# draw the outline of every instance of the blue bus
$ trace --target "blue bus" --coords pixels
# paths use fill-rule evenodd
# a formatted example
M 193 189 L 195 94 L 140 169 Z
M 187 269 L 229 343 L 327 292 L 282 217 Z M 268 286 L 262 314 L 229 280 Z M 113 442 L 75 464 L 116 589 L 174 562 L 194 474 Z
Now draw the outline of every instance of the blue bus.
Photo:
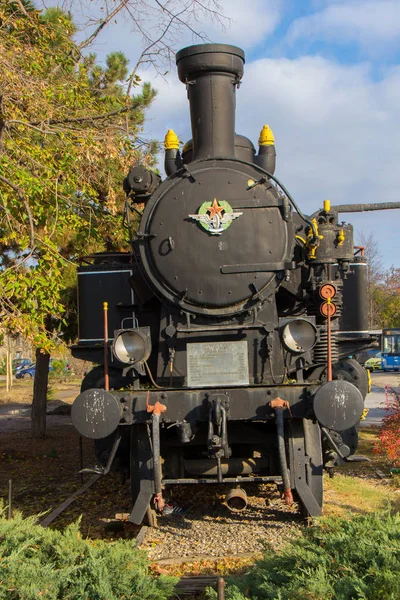
M 382 330 L 382 367 L 383 371 L 395 370 L 396 371 L 400 370 L 400 328 L 389 328 Z

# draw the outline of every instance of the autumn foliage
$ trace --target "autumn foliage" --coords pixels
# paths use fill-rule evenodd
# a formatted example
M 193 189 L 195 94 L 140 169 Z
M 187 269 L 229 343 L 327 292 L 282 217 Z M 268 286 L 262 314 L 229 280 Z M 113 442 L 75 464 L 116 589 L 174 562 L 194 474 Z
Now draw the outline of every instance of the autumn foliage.
M 105 67 L 99 67 L 93 54 L 83 56 L 74 40 L 75 28 L 70 16 L 57 9 L 50 9 L 44 12 L 21 9 L 21 3 L 0 3 L 0 298 L 1 328 L 21 333 L 38 347 L 50 352 L 52 346 L 48 331 L 55 329 L 49 321 L 70 320 L 66 303 L 66 291 L 74 279 L 74 261 L 83 254 L 110 249 L 118 250 L 128 248 L 128 237 L 121 224 L 125 197 L 122 187 L 123 174 L 138 161 L 146 165 L 152 164 L 154 148 L 139 146 L 137 136 L 143 124 L 145 111 L 156 94 L 151 86 L 134 77 L 128 91 L 125 85 L 129 62 L 122 53 L 109 54 Z
M 387 389 L 386 409 L 389 413 L 384 417 L 379 435 L 378 434 L 379 441 L 375 448 L 376 453 L 385 455 L 393 467 L 400 467 L 400 395 L 393 391 Z

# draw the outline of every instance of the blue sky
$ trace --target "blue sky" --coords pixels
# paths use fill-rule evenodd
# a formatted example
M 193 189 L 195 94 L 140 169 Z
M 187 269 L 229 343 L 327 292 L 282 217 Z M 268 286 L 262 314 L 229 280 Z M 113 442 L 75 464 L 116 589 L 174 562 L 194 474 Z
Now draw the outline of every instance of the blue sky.
M 313 213 L 327 197 L 335 204 L 400 201 L 400 0 L 220 0 L 219 4 L 227 19 L 223 27 L 214 20 L 202 19 L 193 26 L 205 33 L 211 41 L 238 45 L 246 51 L 245 75 L 237 96 L 236 132 L 251 138 L 255 145 L 262 125 L 268 123 L 275 133 L 277 156 L 276 174 L 288 188 L 304 211 Z M 162 140 L 168 128 L 173 128 L 184 142 L 190 138 L 189 108 L 184 87 L 178 80 L 173 64 L 163 79 L 152 68 L 139 72 L 143 79 L 151 81 L 158 93 L 144 126 L 143 137 Z M 356 232 L 373 233 L 379 244 L 385 267 L 400 266 L 400 210 L 342 216 L 353 224 Z M 97 37 L 94 49 L 101 61 L 110 51 L 123 50 L 134 66 L 141 51 L 141 41 L 128 16 L 120 16 Z M 89 13 L 94 20 L 107 10 L 107 0 L 64 0 L 63 5 L 71 7 L 76 19 L 83 24 Z M 198 42 L 188 31 L 181 31 L 174 41 L 175 49 Z M 142 5 L 143 0 L 129 0 L 133 11 Z M 117 2 L 109 0 L 108 7 L 114 7 Z M 177 4 L 177 0 L 168 0 L 168 5 Z M 47 6 L 58 2 L 49 0 Z M 148 0 L 150 6 L 156 0 Z

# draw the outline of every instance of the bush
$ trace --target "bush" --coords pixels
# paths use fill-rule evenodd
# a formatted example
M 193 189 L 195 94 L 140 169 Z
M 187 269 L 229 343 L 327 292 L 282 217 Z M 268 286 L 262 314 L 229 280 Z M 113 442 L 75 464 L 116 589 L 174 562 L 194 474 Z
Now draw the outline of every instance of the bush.
M 277 552 L 269 548 L 262 559 L 255 564 L 241 579 L 231 578 L 226 590 L 226 600 L 291 600 L 295 598 L 301 600 L 398 600 L 400 596 L 400 515 L 383 514 L 359 516 L 350 520 L 340 519 L 321 519 L 317 525 L 305 530 L 302 535 L 286 545 L 282 550 Z M 208 599 L 216 599 L 216 593 L 208 589 Z
M 7 361 L 5 357 L 4 358 L 0 360 L 0 375 L 5 375 L 6 373 Z
M 169 577 L 155 578 L 149 574 L 149 566 L 144 553 L 133 548 L 132 541 L 119 540 L 114 543 L 81 539 L 78 522 L 68 527 L 63 532 L 43 528 L 35 524 L 35 517 L 24 519 L 19 514 L 10 520 L 0 517 L 0 600 L 126 600 L 130 599 L 151 600 L 166 600 L 172 597 L 176 579 Z
M 394 467 L 400 467 L 400 396 L 394 392 L 387 394 L 386 407 L 388 414 L 383 418 L 381 428 L 378 437 L 379 441 L 375 447 L 375 452 L 385 455 L 386 457 Z

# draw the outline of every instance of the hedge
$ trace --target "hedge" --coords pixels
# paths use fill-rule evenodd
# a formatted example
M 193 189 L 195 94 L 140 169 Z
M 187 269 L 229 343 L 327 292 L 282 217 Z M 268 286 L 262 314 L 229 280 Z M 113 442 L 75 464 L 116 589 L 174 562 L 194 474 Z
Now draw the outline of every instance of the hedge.
M 253 566 L 246 575 L 239 578 L 231 578 L 226 589 L 226 600 L 363 600 L 400 600 L 400 515 L 386 512 L 381 514 L 360 516 L 349 519 L 321 519 L 318 524 L 303 531 L 302 535 L 286 544 L 281 551 L 276 552 L 271 548 L 266 549 L 264 557 Z M 216 599 L 216 594 L 210 588 L 207 595 L 208 599 Z
M 120 540 L 113 542 L 97 540 L 82 539 L 79 529 L 79 521 L 60 531 L 43 528 L 36 524 L 35 517 L 23 518 L 18 514 L 10 520 L 0 517 L 0 600 L 126 600 L 130 599 L 151 600 L 166 600 L 172 597 L 176 578 L 161 576 L 157 578 L 149 574 L 149 565 L 144 553 L 134 548 L 132 540 Z

